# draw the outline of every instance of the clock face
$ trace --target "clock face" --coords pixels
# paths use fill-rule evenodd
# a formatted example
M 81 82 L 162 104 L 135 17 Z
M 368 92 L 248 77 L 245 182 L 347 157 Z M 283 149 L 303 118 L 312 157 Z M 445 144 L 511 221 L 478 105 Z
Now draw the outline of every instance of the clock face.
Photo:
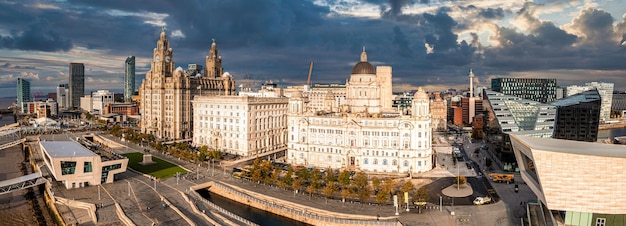
M 170 56 L 166 56 L 165 59 L 166 62 L 169 63 L 171 59 L 170 60 Z
M 155 59 L 156 62 L 160 62 L 160 57 L 158 54 Z

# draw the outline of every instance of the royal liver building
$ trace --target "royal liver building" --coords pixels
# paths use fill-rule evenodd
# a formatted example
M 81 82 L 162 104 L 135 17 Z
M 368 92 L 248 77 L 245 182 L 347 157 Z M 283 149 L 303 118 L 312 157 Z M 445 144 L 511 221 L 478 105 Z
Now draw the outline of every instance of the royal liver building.
M 141 97 L 141 128 L 142 132 L 154 135 L 159 139 L 170 140 L 188 139 L 192 138 L 193 122 L 191 101 L 195 95 L 235 95 L 235 82 L 230 74 L 224 73 L 221 64 L 221 60 L 214 40 L 206 60 L 206 69 L 203 74 L 189 74 L 180 67 L 176 68 L 173 58 L 173 51 L 168 40 L 164 28 L 153 52 L 153 59 L 151 63 L 151 68 L 146 74 L 139 89 L 139 93 Z
M 308 100 L 299 91 L 289 99 L 288 119 L 288 149 L 287 158 L 289 163 L 324 168 L 339 168 L 356 169 L 373 172 L 404 173 L 420 173 L 432 169 L 434 160 L 431 145 L 431 115 L 429 111 L 429 98 L 421 87 L 415 94 L 411 109 L 400 111 L 391 108 L 392 82 L 392 68 L 388 66 L 379 66 L 375 69 L 367 60 L 367 54 L 363 49 L 360 62 L 354 66 L 349 80 L 346 85 L 347 101 L 338 108 L 332 92 L 324 100 L 323 108 L 315 108 L 308 106 Z

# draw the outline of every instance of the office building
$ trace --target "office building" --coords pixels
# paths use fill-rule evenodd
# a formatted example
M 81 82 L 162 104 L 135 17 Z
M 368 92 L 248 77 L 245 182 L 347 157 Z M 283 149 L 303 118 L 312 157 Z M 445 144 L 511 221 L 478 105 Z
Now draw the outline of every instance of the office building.
M 601 104 L 601 98 L 599 92 L 595 89 L 587 91 L 563 98 L 551 103 L 551 105 L 556 106 L 556 113 L 554 130 L 553 134 L 553 138 L 562 139 L 581 141 L 593 142 L 597 141 Z
M 218 52 L 216 44 L 214 41 L 206 59 L 206 66 L 204 76 L 188 75 L 181 67 L 175 68 L 175 63 L 173 58 L 173 50 L 170 46 L 165 30 L 162 30 L 153 52 L 153 57 L 150 70 L 146 74 L 139 89 L 141 97 L 140 109 L 141 115 L 141 132 L 154 135 L 158 139 L 176 140 L 192 138 L 193 124 L 193 109 L 191 101 L 196 95 L 235 95 L 236 88 L 234 78 L 227 72 L 223 72 L 221 65 L 221 57 Z
M 84 63 L 70 63 L 69 72 L 69 101 L 68 108 L 80 108 L 80 98 L 84 96 Z
M 125 102 L 127 103 L 112 103 L 106 104 L 105 111 L 104 109 L 104 114 L 117 114 L 129 116 L 138 116 L 139 114 L 139 108 L 137 103 Z
M 59 108 L 67 108 L 69 105 L 69 84 L 59 84 L 56 88 L 57 101 Z
M 124 93 L 124 102 L 131 102 L 135 91 L 135 56 L 130 56 L 126 58 L 125 63 L 125 74 Z
M 346 104 L 337 109 L 331 94 L 324 101 L 323 110 L 312 110 L 308 105 L 308 98 L 301 92 L 296 92 L 290 97 L 287 118 L 288 132 L 287 163 L 311 167 L 359 170 L 371 172 L 405 173 L 409 174 L 430 171 L 433 166 L 431 115 L 429 111 L 429 98 L 425 91 L 421 88 L 415 93 L 410 111 L 401 111 L 391 108 L 391 66 L 379 66 L 375 69 L 367 60 L 367 53 L 363 50 L 360 61 L 354 66 L 346 87 L 347 93 Z
M 195 97 L 191 102 L 194 110 L 193 138 L 192 142 L 194 146 L 198 147 L 206 145 L 212 150 L 218 150 L 227 153 L 242 156 L 252 156 L 271 151 L 285 150 L 287 146 L 287 116 L 288 98 L 282 97 L 225 96 L 213 95 L 204 95 Z
M 491 87 L 492 91 L 498 92 L 506 95 L 510 95 L 522 98 L 523 99 L 546 103 L 554 101 L 557 93 L 556 88 L 557 86 L 556 79 L 548 79 L 526 78 L 495 78 L 491 80 Z
M 99 114 L 103 114 L 105 109 L 107 105 L 114 103 L 114 95 L 113 93 L 108 91 L 109 90 L 99 90 L 97 91 L 92 93 L 91 96 L 92 107 L 91 110 L 94 113 Z
M 29 102 L 31 101 L 31 97 L 30 82 L 22 78 L 18 78 L 17 83 L 17 107 L 23 111 L 25 102 Z
M 589 90 L 593 89 L 597 89 L 602 99 L 602 103 L 600 117 L 600 121 L 606 121 L 610 119 L 611 113 L 611 106 L 612 104 L 614 84 L 612 83 L 595 82 L 585 83 L 585 86 L 578 86 L 576 85 L 567 87 L 567 96 L 569 96 Z
M 80 105 L 79 109 L 86 112 L 91 113 L 93 113 L 93 100 L 91 96 L 92 95 L 86 95 L 80 98 Z
M 622 113 L 625 111 L 626 111 L 626 93 L 615 93 L 614 92 L 612 101 L 611 110 L 612 112 L 616 112 L 617 114 L 621 114 L 621 117 L 626 117 L 626 114 Z

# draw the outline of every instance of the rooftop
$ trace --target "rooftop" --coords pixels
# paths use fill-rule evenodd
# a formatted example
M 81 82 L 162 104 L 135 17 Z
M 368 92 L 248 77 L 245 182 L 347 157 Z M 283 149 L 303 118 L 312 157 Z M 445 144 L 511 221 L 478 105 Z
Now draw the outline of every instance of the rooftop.
M 78 143 L 73 141 L 42 141 L 40 142 L 44 149 L 50 156 L 54 158 L 59 157 L 57 158 L 68 157 L 86 157 L 99 156 L 84 147 Z
M 589 142 L 574 141 L 568 140 L 548 138 L 541 138 L 519 135 L 512 133 L 510 136 L 517 139 L 531 148 L 535 150 L 574 154 L 582 155 L 599 156 L 623 158 L 626 158 L 626 146 L 620 145 Z

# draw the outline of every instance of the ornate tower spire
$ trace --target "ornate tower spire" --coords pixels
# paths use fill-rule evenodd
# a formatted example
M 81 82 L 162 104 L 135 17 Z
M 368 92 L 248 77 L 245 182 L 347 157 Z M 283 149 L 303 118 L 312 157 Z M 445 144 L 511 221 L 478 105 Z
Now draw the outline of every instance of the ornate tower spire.
M 219 77 L 223 74 L 223 70 L 221 62 L 221 57 L 217 48 L 216 43 L 214 38 L 213 37 L 211 47 L 206 58 L 205 72 L 205 76 L 209 77 L 210 78 L 215 78 Z
M 367 62 L 367 54 L 365 50 L 365 46 L 363 46 L 363 48 L 362 52 L 360 56 L 360 62 Z

